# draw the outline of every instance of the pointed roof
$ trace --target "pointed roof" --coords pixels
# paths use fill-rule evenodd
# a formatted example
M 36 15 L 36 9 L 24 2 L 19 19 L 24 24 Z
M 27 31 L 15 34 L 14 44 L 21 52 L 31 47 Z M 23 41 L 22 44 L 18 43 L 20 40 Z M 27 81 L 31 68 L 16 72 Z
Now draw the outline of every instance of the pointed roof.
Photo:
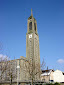
M 36 19 L 33 17 L 33 13 L 31 8 L 31 16 L 27 19 L 31 19 L 33 18 Z
M 49 74 L 53 71 L 54 73 L 54 70 L 52 69 L 48 69 L 50 70 L 42 70 L 42 72 L 41 76 L 42 76 L 51 75 Z

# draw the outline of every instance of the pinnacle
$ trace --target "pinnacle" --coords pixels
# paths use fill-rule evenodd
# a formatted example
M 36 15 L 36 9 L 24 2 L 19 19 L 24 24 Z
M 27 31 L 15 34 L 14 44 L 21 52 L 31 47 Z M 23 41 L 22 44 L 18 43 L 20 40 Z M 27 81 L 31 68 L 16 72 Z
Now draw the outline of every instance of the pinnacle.
M 31 10 L 31 16 L 33 16 L 32 9 Z

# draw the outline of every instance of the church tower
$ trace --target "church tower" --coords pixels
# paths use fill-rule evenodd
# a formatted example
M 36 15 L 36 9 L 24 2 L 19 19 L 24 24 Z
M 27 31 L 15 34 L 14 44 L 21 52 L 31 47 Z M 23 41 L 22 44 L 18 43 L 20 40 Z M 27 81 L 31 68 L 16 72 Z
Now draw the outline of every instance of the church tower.
M 26 57 L 29 61 L 29 66 L 30 64 L 29 68 L 30 66 L 30 71 L 31 71 L 30 75 L 32 75 L 31 78 L 32 76 L 34 80 L 38 80 L 37 79 L 39 80 L 40 76 L 40 58 L 39 45 L 39 38 L 37 30 L 37 24 L 36 19 L 33 17 L 32 10 L 31 8 L 31 15 L 28 19 L 27 33 L 26 36 Z

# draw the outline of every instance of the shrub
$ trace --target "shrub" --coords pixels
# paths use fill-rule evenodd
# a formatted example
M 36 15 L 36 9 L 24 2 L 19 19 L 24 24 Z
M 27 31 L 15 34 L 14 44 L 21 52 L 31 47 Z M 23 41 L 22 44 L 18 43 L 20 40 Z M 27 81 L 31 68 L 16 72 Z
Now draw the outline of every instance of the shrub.
M 60 85 L 60 84 L 56 82 L 54 85 Z
M 50 83 L 50 85 L 55 85 L 51 83 Z

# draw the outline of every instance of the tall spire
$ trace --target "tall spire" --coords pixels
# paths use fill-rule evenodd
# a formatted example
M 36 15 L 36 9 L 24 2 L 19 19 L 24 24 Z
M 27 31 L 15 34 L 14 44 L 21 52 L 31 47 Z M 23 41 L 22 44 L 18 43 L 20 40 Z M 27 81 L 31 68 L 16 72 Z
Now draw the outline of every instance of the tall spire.
M 31 16 L 33 16 L 32 9 L 31 10 Z

